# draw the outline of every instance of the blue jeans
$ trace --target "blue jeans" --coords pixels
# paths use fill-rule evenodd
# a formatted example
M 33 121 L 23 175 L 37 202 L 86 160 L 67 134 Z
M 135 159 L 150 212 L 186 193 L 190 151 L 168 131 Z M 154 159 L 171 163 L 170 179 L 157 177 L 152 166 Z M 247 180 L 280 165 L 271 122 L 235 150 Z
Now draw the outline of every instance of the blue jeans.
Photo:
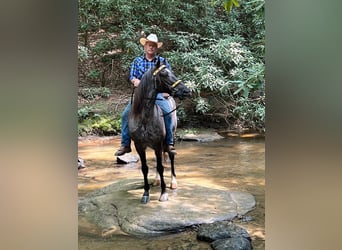
M 172 118 L 171 109 L 171 108 L 167 100 L 163 97 L 162 93 L 158 93 L 156 102 L 155 102 L 161 109 L 164 115 L 164 119 L 166 131 L 166 136 L 165 141 L 167 145 L 174 145 L 174 135 L 173 137 L 174 123 Z M 130 146 L 131 142 L 128 125 L 129 115 L 129 114 L 131 107 L 131 102 L 129 102 L 122 114 L 121 142 L 122 147 L 123 146 Z

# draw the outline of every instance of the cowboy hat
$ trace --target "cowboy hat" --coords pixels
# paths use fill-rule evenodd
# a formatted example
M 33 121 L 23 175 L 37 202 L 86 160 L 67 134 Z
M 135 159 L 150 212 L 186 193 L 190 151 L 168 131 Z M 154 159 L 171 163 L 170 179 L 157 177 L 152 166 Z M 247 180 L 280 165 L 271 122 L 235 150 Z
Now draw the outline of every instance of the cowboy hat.
M 145 42 L 152 42 L 157 44 L 157 48 L 158 48 L 162 47 L 163 43 L 162 42 L 158 42 L 158 38 L 157 38 L 156 34 L 151 34 L 146 37 L 148 38 L 142 38 L 141 37 L 140 42 L 143 46 L 147 43 Z

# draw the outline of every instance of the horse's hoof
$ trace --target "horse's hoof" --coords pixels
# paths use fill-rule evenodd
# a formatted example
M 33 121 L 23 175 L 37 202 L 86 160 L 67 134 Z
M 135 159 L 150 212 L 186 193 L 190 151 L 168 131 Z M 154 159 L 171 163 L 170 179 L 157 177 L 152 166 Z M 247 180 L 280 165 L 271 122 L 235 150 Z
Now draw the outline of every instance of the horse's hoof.
M 150 199 L 149 200 L 149 196 L 143 196 L 141 200 L 141 203 L 145 204 L 148 203 Z
M 171 183 L 170 188 L 173 189 L 177 189 L 178 185 L 177 187 L 177 183 Z
M 161 195 L 159 199 L 160 202 L 164 202 L 168 200 L 168 195 L 169 194 L 165 193 Z

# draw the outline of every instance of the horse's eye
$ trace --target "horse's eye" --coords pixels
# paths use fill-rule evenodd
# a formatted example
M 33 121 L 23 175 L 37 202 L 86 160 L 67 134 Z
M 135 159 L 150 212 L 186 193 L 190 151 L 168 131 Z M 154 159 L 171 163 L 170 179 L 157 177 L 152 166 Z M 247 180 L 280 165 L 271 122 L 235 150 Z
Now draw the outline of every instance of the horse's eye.
M 160 73 L 161 76 L 167 76 L 168 74 L 169 73 L 165 70 L 162 70 Z

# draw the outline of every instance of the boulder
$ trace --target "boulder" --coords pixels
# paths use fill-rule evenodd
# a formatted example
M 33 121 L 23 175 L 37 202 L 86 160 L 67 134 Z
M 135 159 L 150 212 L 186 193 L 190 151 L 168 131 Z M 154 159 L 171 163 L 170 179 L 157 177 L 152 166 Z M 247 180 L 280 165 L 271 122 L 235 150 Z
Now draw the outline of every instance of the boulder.
M 143 179 L 127 179 L 125 180 L 119 180 L 108 186 L 99 190 L 92 192 L 79 200 L 79 216 L 96 225 L 103 230 L 115 228 L 119 229 L 123 232 L 134 235 L 158 235 L 183 231 L 190 226 L 219 221 L 229 220 L 242 215 L 253 209 L 255 205 L 255 199 L 251 194 L 244 192 L 209 188 L 205 186 L 183 183 L 178 180 L 179 189 L 175 190 L 167 189 L 169 194 L 169 198 L 167 202 L 159 202 L 160 191 L 160 187 L 152 187 L 150 190 L 150 202 L 146 204 L 141 204 L 140 200 L 143 193 Z
M 212 242 L 211 245 L 213 249 L 218 250 L 234 250 L 239 249 L 244 250 L 248 250 L 252 249 L 251 238 L 247 231 L 243 228 L 236 225 L 229 221 L 219 221 L 209 224 L 205 224 L 200 226 L 197 233 L 197 239 L 203 241 Z

